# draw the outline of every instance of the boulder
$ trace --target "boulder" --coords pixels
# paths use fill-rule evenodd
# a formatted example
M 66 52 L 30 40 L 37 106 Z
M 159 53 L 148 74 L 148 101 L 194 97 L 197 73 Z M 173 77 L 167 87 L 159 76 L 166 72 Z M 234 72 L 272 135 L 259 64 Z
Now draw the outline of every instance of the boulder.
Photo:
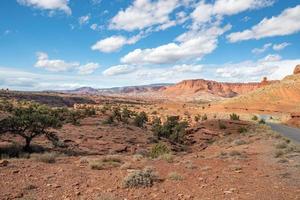
M 300 74 L 300 65 L 297 65 L 294 70 L 294 74 L 297 75 L 295 74 Z

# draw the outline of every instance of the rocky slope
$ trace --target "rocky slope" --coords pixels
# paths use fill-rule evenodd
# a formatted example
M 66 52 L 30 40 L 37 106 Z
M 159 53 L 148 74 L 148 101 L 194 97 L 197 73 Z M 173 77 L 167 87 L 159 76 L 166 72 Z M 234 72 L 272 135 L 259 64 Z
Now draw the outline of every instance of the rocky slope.
M 205 97 L 218 98 L 218 97 L 229 98 L 248 93 L 259 88 L 275 83 L 277 81 L 269 81 L 265 77 L 262 82 L 250 83 L 225 83 L 207 80 L 201 79 L 189 80 L 185 80 L 173 86 L 166 87 L 162 91 L 165 95 L 170 96 L 182 97 L 189 98 Z
M 296 68 L 294 74 L 286 77 L 281 81 L 262 88 L 260 88 L 254 91 L 249 93 L 229 100 L 223 103 L 223 106 L 228 108 L 228 109 L 232 108 L 248 110 L 266 111 L 281 112 L 300 112 L 300 73 L 298 73 Z

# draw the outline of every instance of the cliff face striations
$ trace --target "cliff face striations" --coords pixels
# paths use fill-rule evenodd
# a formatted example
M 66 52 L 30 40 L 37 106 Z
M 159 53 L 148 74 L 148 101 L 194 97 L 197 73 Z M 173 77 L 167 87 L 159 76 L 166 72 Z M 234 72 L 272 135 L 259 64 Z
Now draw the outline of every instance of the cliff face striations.
M 175 85 L 167 87 L 163 89 L 163 93 L 167 94 L 168 95 L 193 95 L 200 92 L 203 93 L 203 92 L 222 97 L 234 97 L 239 95 L 244 94 L 270 84 L 274 83 L 274 81 L 268 81 L 265 77 L 262 82 L 252 83 L 225 83 L 207 80 L 201 79 L 189 80 L 185 80 Z

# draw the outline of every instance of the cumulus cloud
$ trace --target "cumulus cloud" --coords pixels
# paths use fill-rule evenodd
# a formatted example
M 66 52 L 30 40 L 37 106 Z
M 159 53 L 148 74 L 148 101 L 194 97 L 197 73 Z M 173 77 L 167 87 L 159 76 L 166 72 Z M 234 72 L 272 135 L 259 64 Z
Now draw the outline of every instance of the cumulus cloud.
M 198 73 L 202 72 L 203 68 L 203 66 L 201 65 L 190 65 L 185 64 L 181 65 L 176 65 L 171 69 L 177 72 L 185 72 Z
M 292 45 L 290 43 L 284 42 L 285 43 L 275 44 L 273 46 L 273 50 L 278 51 L 285 49 L 286 47 Z
M 283 58 L 279 55 L 277 54 L 270 54 L 268 55 L 259 61 L 262 62 L 268 62 L 279 61 Z
M 38 52 L 37 55 L 37 62 L 35 63 L 35 67 L 46 69 L 46 70 L 54 72 L 60 72 L 67 71 L 76 67 L 78 67 L 81 65 L 77 62 L 67 62 L 63 60 L 57 59 L 52 59 L 54 60 L 49 59 L 48 54 L 47 54 L 43 52 Z
M 101 66 L 97 63 L 88 63 L 84 65 L 83 65 L 78 68 L 78 74 L 85 75 L 92 74 L 95 70 L 99 68 Z
M 269 49 L 272 45 L 272 43 L 268 43 L 266 44 L 261 48 L 254 48 L 252 51 L 252 53 L 256 54 L 260 54 L 263 53 Z
M 140 40 L 143 36 L 141 33 L 137 35 L 130 38 L 127 38 L 123 36 L 113 36 L 100 40 L 94 44 L 91 48 L 92 50 L 96 50 L 102 52 L 108 53 L 115 52 L 119 50 L 125 45 L 129 44 L 133 44 Z
M 217 47 L 218 37 L 231 28 L 231 26 L 226 26 L 222 28 L 216 27 L 211 27 L 211 28 L 199 31 L 189 31 L 179 36 L 176 40 L 176 42 L 169 43 L 155 48 L 143 49 L 137 49 L 129 53 L 120 59 L 122 63 L 131 64 L 164 64 L 173 63 L 184 60 L 197 59 L 201 59 L 205 55 L 210 53 Z
M 261 8 L 269 6 L 273 4 L 275 0 L 244 0 L 240 1 L 234 0 L 217 0 L 213 3 L 205 3 L 207 2 L 203 0 L 201 1 L 200 1 L 191 15 L 193 20 L 197 23 L 201 23 L 200 24 L 212 21 L 214 19 L 220 20 L 224 16 L 228 15 L 228 16 L 237 14 L 247 10 L 252 10 Z
M 226 64 L 222 66 L 217 66 L 216 73 L 216 77 L 226 81 L 236 81 L 241 82 L 256 81 L 260 81 L 264 77 L 268 77 L 268 79 L 279 80 L 283 78 L 288 75 L 292 74 L 295 67 L 300 61 L 299 59 L 291 60 L 283 60 L 280 56 L 276 55 L 269 55 L 264 58 L 260 59 L 256 62 L 252 61 L 246 61 L 239 63 L 234 63 Z
M 285 9 L 280 15 L 271 17 L 272 18 L 265 18 L 258 24 L 249 29 L 239 32 L 235 32 L 228 35 L 227 37 L 230 42 L 235 42 L 253 39 L 259 39 L 267 37 L 288 35 L 296 33 L 300 31 L 300 5 L 297 6 L 293 8 L 291 8 Z
M 90 14 L 87 15 L 79 17 L 78 21 L 80 25 L 88 24 L 90 19 Z
M 113 17 L 110 23 L 109 27 L 112 29 L 124 30 L 128 31 L 139 30 L 155 25 L 160 25 L 168 23 L 170 22 L 169 16 L 174 10 L 178 4 L 178 0 L 160 0 L 156 1 L 146 0 L 135 0 L 131 6 L 124 10 L 119 11 L 117 15 Z
M 73 14 L 72 13 L 71 8 L 68 6 L 69 0 L 17 0 L 18 3 L 22 5 L 29 6 L 40 9 L 52 11 L 59 10 L 64 12 L 69 15 Z
M 108 76 L 112 76 L 119 75 L 128 74 L 135 71 L 137 68 L 135 66 L 125 65 L 116 65 L 118 66 L 113 66 L 109 68 L 104 71 L 103 70 L 103 75 Z
M 101 66 L 97 63 L 91 62 L 81 66 L 79 62 L 67 62 L 63 60 L 57 59 L 49 59 L 49 57 L 47 53 L 42 52 L 38 52 L 36 53 L 37 57 L 37 60 L 34 66 L 38 68 L 41 68 L 51 72 L 64 72 L 68 71 L 75 70 L 81 75 L 88 75 L 93 73 L 96 69 L 100 67 Z

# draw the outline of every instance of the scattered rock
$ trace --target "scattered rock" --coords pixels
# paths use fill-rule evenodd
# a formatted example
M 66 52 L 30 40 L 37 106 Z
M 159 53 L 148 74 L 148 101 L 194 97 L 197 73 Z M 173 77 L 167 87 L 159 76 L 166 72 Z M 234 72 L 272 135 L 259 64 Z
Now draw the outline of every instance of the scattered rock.
M 8 165 L 10 163 L 6 160 L 0 160 L 0 167 L 4 167 Z

